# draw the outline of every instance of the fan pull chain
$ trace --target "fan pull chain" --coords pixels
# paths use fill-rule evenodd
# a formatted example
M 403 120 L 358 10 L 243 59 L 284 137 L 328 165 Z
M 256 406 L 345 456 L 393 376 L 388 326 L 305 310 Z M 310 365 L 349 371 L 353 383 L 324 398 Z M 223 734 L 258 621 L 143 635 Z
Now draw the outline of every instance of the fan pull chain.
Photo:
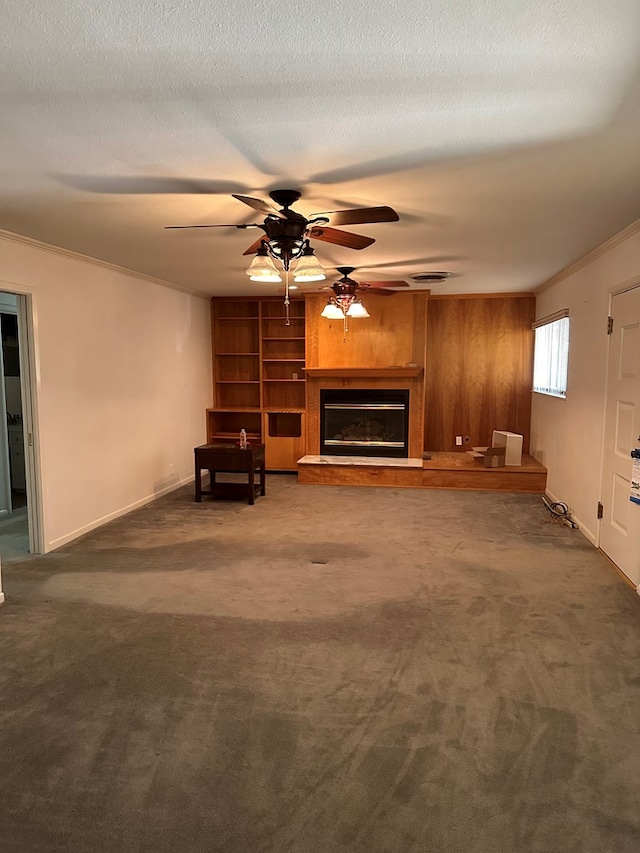
M 285 309 L 285 325 L 290 327 L 290 309 L 289 286 L 289 271 L 287 268 L 285 271 L 285 297 L 284 301 Z

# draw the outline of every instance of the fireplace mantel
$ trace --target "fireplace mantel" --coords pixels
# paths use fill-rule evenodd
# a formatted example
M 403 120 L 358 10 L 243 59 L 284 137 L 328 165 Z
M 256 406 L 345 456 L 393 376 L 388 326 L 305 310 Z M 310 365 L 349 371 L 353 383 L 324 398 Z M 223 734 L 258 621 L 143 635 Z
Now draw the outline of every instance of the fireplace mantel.
M 305 373 L 306 377 L 321 378 L 366 378 L 370 379 L 381 378 L 415 378 L 421 375 L 424 369 L 422 366 L 413 366 L 409 367 L 400 367 L 350 368 L 346 367 L 326 368 L 306 368 Z

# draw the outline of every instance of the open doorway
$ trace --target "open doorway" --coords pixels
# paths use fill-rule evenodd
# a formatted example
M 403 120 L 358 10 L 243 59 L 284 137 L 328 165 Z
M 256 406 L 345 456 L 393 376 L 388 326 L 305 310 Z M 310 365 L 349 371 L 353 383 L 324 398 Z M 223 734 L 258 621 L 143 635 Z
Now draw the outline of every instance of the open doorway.
M 22 403 L 20 369 L 20 361 L 17 313 L 7 313 L 3 311 L 0 314 L 0 330 L 2 346 L 2 361 L 8 437 L 11 508 L 13 512 L 27 506 Z
M 19 558 L 29 553 L 43 553 L 38 508 L 39 504 L 36 475 L 34 431 L 35 427 L 32 373 L 33 356 L 31 343 L 33 339 L 30 296 L 0 290 L 0 554 L 3 559 Z

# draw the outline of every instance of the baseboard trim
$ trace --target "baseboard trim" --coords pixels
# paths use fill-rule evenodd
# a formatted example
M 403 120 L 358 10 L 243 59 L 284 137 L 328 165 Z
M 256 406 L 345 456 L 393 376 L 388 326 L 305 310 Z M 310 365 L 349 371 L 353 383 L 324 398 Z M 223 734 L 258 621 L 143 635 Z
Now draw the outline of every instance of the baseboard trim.
M 598 542 L 596 534 L 587 527 L 581 519 L 572 513 L 571 517 L 577 525 L 577 529 L 579 529 L 585 537 L 594 547 L 598 548 Z M 560 502 L 567 503 L 555 495 L 547 489 L 545 493 L 550 502 Z
M 600 548 L 598 548 L 599 552 L 616 573 L 625 583 L 629 587 L 640 595 L 640 586 L 636 587 L 635 583 L 628 577 L 606 553 Z
M 573 520 L 578 524 L 578 528 L 592 545 L 596 548 L 617 574 L 626 584 L 640 596 L 640 584 L 636 585 L 616 564 L 602 549 L 599 545 L 599 541 L 598 537 L 582 524 L 579 518 L 572 516 Z M 556 501 L 560 500 L 547 490 L 546 495 L 550 501 Z
M 146 505 L 159 498 L 183 486 L 195 482 L 192 475 L 156 491 L 126 506 L 112 512 L 52 541 L 45 543 L 44 553 L 48 553 L 73 541 L 83 535 L 107 523 Z

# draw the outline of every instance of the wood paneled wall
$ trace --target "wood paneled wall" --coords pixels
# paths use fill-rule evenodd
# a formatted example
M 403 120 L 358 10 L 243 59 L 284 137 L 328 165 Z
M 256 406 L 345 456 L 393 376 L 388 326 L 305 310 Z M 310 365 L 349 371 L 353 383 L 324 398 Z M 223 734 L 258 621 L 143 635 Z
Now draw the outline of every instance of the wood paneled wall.
M 422 368 L 425 360 L 426 317 L 428 297 L 426 292 L 412 293 L 399 293 L 387 298 L 365 293 L 363 299 L 371 318 L 350 321 L 347 335 L 343 335 L 343 323 L 331 322 L 319 316 L 327 300 L 327 295 L 306 295 L 306 368 L 311 369 L 307 375 L 306 390 L 307 454 L 318 454 L 320 449 L 320 388 L 401 388 L 410 390 L 409 449 L 410 456 L 419 457 L 423 449 L 424 425 L 424 370 L 412 376 L 394 376 L 382 371 L 392 367 L 397 368 L 413 363 Z M 312 368 L 342 371 L 340 375 L 314 376 Z M 381 371 L 380 375 L 363 376 L 358 370 L 362 368 Z M 354 370 L 353 378 L 349 378 L 349 369 Z
M 363 368 L 401 366 L 413 362 L 423 366 L 425 357 L 425 331 L 427 300 L 427 293 L 398 293 L 388 298 L 365 293 L 362 299 L 371 316 L 366 319 L 354 319 L 349 321 L 349 332 L 344 336 L 342 321 L 329 321 L 320 315 L 327 301 L 327 295 L 310 294 L 306 296 L 306 334 L 307 340 L 306 367 L 342 367 Z
M 509 430 L 524 435 L 523 450 L 529 452 L 533 350 L 533 333 L 531 329 L 535 310 L 535 297 L 531 295 L 500 297 L 432 297 L 429 301 L 427 332 L 425 427 L 425 450 L 442 451 L 464 450 L 474 445 L 490 445 L 493 429 Z M 471 439 L 461 448 L 455 446 L 456 434 Z

